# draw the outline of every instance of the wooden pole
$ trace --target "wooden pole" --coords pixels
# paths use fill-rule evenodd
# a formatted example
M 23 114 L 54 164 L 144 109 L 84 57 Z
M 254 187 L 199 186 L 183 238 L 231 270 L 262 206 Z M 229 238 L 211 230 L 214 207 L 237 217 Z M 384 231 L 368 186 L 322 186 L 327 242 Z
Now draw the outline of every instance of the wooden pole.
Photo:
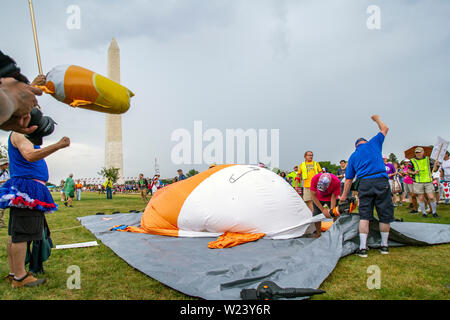
M 40 75 L 43 75 L 41 60 L 40 55 L 39 47 L 36 29 L 34 13 L 33 9 L 32 0 L 28 0 L 29 5 L 30 9 L 30 13 L 32 25 L 34 39 L 35 47 L 36 54 L 39 72 Z

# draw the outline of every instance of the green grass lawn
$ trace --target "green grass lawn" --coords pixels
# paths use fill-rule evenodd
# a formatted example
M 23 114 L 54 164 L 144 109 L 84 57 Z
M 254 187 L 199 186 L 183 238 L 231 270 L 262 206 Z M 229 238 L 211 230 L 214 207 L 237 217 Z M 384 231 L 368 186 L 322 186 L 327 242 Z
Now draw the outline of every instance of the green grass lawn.
M 95 247 L 58 250 L 53 250 L 50 259 L 43 264 L 49 281 L 45 286 L 34 288 L 12 289 L 4 279 L 0 283 L 0 299 L 64 300 L 68 299 L 79 300 L 87 299 L 92 300 L 114 299 L 127 300 L 166 300 L 193 299 L 162 284 L 131 267 L 94 237 L 87 229 L 81 227 L 77 217 L 92 215 L 98 212 L 109 214 L 116 211 L 125 212 L 132 210 L 142 210 L 145 206 L 138 194 L 122 195 L 114 195 L 112 200 L 106 200 L 106 195 L 84 192 L 81 201 L 74 201 L 74 208 L 67 208 L 59 201 L 59 194 L 55 194 L 55 201 L 61 206 L 58 211 L 46 217 L 52 233 L 52 239 L 55 245 L 93 241 L 98 241 L 100 245 Z M 319 288 L 327 292 L 312 299 L 450 299 L 450 244 L 424 247 L 408 247 L 390 248 L 390 255 L 383 256 L 376 250 L 370 250 L 368 258 L 364 259 L 354 255 L 342 258 L 335 269 Z M 410 215 L 406 206 L 396 208 L 395 217 L 414 222 L 450 223 L 450 206 L 441 205 L 437 208 L 441 219 L 424 218 Z M 6 253 L 7 229 L 0 230 L 0 276 L 5 275 L 9 272 Z M 377 265 L 381 273 L 381 289 L 371 289 L 367 288 L 368 266 Z M 79 266 L 81 273 L 81 289 L 68 289 L 66 283 L 71 274 L 66 271 L 72 265 Z M 10 216 L 7 209 L 6 217 Z

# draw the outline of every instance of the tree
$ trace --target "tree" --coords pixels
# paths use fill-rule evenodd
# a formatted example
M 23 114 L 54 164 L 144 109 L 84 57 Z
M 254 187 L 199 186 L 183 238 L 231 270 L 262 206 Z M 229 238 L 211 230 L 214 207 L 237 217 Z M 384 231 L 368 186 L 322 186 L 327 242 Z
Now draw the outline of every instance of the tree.
M 113 184 L 116 183 L 119 177 L 119 168 L 116 168 L 112 167 L 108 169 L 107 169 L 104 167 L 102 167 L 101 171 L 97 173 L 107 179 L 110 178 Z
M 326 168 L 327 172 L 337 175 L 337 171 L 340 166 L 338 165 L 333 164 L 329 161 L 320 161 L 319 163 L 321 167 L 322 168 Z
M 199 172 L 194 169 L 192 169 L 185 175 L 188 177 L 194 176 L 195 175 L 199 173 Z
M 161 179 L 161 183 L 165 185 L 167 185 L 173 183 L 173 179 Z
M 398 164 L 398 160 L 395 154 L 391 153 L 390 153 L 388 158 L 388 162 L 392 162 L 391 163 L 397 162 Z

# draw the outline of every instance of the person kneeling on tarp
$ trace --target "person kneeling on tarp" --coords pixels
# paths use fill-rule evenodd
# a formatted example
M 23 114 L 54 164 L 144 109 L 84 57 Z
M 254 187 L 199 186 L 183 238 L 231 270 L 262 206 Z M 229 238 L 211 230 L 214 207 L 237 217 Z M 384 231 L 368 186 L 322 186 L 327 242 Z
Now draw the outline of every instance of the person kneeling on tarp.
M 362 257 L 367 257 L 367 241 L 369 230 L 369 223 L 373 218 L 373 209 L 376 208 L 379 220 L 379 227 L 381 235 L 381 245 L 380 252 L 383 254 L 388 254 L 388 240 L 390 228 L 390 224 L 394 219 L 394 208 L 392 200 L 392 194 L 382 155 L 382 148 L 385 137 L 389 129 L 380 119 L 378 115 L 374 115 L 370 118 L 379 125 L 380 132 L 369 141 L 363 138 L 357 139 L 355 146 L 356 149 L 350 157 L 348 161 L 346 172 L 346 179 L 343 193 L 339 201 L 345 201 L 350 190 L 354 178 L 356 175 L 358 183 L 359 209 L 360 221 L 359 225 L 360 241 L 360 246 L 356 254 Z

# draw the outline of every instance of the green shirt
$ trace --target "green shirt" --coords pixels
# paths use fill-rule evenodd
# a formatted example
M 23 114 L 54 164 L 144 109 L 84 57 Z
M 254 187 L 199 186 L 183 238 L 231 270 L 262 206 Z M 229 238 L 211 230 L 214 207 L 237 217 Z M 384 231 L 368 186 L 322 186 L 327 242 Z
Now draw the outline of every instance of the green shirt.
M 73 179 L 69 177 L 66 180 L 64 186 L 66 194 L 67 193 L 73 192 L 75 188 L 75 184 Z
M 147 188 L 147 180 L 145 179 L 140 179 L 138 183 L 140 188 Z
M 295 179 L 297 176 L 297 172 L 294 171 L 290 172 L 287 176 L 287 177 L 292 179 L 291 183 L 294 188 L 295 186 Z

